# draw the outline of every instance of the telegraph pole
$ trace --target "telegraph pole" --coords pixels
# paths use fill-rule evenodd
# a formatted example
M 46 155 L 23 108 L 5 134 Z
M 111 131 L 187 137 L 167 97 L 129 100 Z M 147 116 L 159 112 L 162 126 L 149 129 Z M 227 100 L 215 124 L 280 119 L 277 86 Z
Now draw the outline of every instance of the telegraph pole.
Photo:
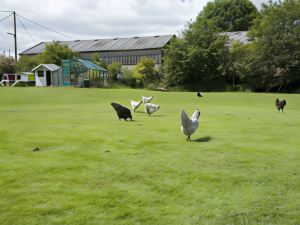
M 17 12 L 13 11 L 14 21 L 14 33 L 9 33 L 8 31 L 8 34 L 12 35 L 14 38 L 14 42 L 15 58 L 15 62 L 17 62 L 17 40 L 16 25 L 16 13 Z
M 13 34 L 14 38 L 14 43 L 15 49 L 14 47 L 15 51 L 15 62 L 17 62 L 17 40 L 16 25 L 16 13 L 17 12 L 13 11 L 14 19 L 14 36 Z

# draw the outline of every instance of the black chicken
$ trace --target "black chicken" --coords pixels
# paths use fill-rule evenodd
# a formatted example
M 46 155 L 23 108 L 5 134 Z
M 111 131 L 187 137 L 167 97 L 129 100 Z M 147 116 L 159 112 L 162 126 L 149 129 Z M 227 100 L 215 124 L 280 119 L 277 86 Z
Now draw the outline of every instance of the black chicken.
M 128 117 L 129 118 L 132 120 L 132 118 L 131 111 L 127 108 L 117 103 L 111 103 L 112 106 L 116 112 L 119 118 L 119 120 L 124 119 L 126 122 Z
M 199 97 L 203 97 L 199 91 L 198 90 L 197 95 Z
M 282 111 L 283 113 L 283 110 L 286 104 L 286 100 L 285 99 L 281 101 L 277 98 L 275 103 L 278 110 L 280 113 L 280 108 Z

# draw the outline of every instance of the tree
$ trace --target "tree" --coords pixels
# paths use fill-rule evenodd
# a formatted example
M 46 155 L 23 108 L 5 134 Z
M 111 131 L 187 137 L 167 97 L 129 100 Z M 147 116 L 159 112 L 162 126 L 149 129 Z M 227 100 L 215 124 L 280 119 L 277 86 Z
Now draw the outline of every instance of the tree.
M 242 65 L 247 69 L 244 77 L 245 83 L 255 89 L 259 88 L 265 90 L 276 88 L 278 89 L 285 85 L 291 89 L 299 87 L 300 83 L 300 16 L 300 1 L 294 0 L 287 0 L 283 2 L 274 3 L 270 2 L 268 5 L 264 5 L 260 16 L 254 22 L 254 24 L 249 33 L 256 40 L 248 47 L 248 51 Z
M 35 67 L 40 64 L 44 62 L 43 61 L 42 55 L 30 56 L 29 56 L 23 55 L 25 56 L 21 56 L 17 62 L 16 67 L 17 72 L 23 72 L 30 71 Z
M 3 55 L 0 55 L 0 80 L 2 80 L 2 75 L 5 73 L 14 73 L 16 68 L 15 65 L 14 59 L 11 57 L 7 57 Z
M 121 70 L 122 64 L 118 62 L 114 62 L 108 66 L 109 75 L 109 79 L 112 81 L 117 81 L 118 79 L 118 75 L 121 74 Z
M 160 75 L 159 71 L 155 68 L 155 62 L 152 58 L 146 57 L 142 57 L 138 64 L 135 66 L 134 71 L 134 75 L 136 78 L 138 80 L 146 84 L 158 82 L 160 79 Z
M 240 65 L 241 59 L 243 59 L 245 57 L 246 51 L 245 45 L 244 45 L 238 41 L 235 41 L 231 43 L 231 46 L 229 50 L 228 64 L 227 69 L 227 75 L 232 78 L 232 84 L 233 86 L 237 84 L 240 80 L 241 78 L 241 74 L 238 73 L 238 70 Z
M 58 42 L 55 41 L 49 44 L 46 44 L 46 46 L 45 50 L 42 54 L 43 63 L 52 63 L 61 66 L 61 61 L 64 59 L 72 59 L 73 57 L 78 55 L 78 54 L 74 52 L 66 45 L 61 44 Z
M 180 38 L 175 38 L 173 39 L 172 39 L 170 44 L 164 49 L 163 67 L 164 77 L 168 85 L 172 86 L 181 85 L 185 83 L 188 79 L 188 74 L 184 71 L 188 71 L 187 64 L 188 66 L 187 48 L 186 44 L 184 40 Z
M 221 31 L 247 31 L 258 14 L 258 12 L 255 6 L 251 1 L 247 0 L 217 0 L 208 3 L 203 10 L 198 16 L 205 18 L 209 20 Z
M 259 50 L 253 42 L 246 45 L 234 45 L 232 50 L 231 59 L 232 67 L 235 73 L 235 76 L 239 77 L 243 86 L 253 91 L 263 91 L 265 86 L 270 82 L 270 78 L 266 79 L 264 75 L 266 69 L 263 65 L 259 55 Z
M 217 29 L 214 25 L 211 20 L 208 20 L 204 17 L 198 16 L 196 21 L 189 24 L 182 34 L 183 35 L 182 39 L 172 41 L 165 51 L 165 57 L 163 58 L 164 64 L 164 76 L 170 86 L 185 84 L 197 86 L 197 88 L 208 89 L 213 89 L 219 87 L 221 83 L 223 83 L 225 79 L 226 63 L 224 65 L 225 59 L 228 55 L 228 49 L 225 44 L 226 37 L 218 34 Z

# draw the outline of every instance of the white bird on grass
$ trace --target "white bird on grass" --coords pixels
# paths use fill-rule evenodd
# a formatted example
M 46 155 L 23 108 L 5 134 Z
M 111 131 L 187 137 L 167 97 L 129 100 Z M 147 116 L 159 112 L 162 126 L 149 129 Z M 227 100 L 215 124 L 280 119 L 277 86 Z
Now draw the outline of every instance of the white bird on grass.
M 150 103 L 153 97 L 153 96 L 148 97 L 142 96 L 142 101 L 145 103 Z
M 151 114 L 159 110 L 160 106 L 161 105 L 158 105 L 150 103 L 146 103 L 144 106 L 145 111 L 150 117 L 150 113 Z
M 181 116 L 181 130 L 187 138 L 188 141 L 191 141 L 190 138 L 192 134 L 196 131 L 199 125 L 199 122 L 200 112 L 198 108 L 189 119 L 184 109 L 183 111 L 182 109 Z
M 143 101 L 141 100 L 138 102 L 131 100 L 131 106 L 134 112 L 135 112 L 136 109 L 141 105 Z

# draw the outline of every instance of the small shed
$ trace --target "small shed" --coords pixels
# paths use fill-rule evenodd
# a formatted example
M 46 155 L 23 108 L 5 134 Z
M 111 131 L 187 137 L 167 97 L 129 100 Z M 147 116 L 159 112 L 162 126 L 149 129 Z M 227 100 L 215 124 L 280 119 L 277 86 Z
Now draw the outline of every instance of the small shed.
M 31 71 L 34 72 L 35 76 L 36 86 L 62 86 L 63 82 L 62 75 L 62 68 L 54 64 L 40 64 Z
M 21 79 L 21 81 L 26 82 L 34 82 L 35 80 L 35 76 L 33 72 L 22 72 L 20 73 Z
M 86 59 L 78 58 L 74 58 L 71 60 L 62 60 L 63 70 L 64 86 L 90 87 L 96 87 L 107 86 L 108 74 L 108 70 L 105 69 L 97 65 L 91 61 Z

